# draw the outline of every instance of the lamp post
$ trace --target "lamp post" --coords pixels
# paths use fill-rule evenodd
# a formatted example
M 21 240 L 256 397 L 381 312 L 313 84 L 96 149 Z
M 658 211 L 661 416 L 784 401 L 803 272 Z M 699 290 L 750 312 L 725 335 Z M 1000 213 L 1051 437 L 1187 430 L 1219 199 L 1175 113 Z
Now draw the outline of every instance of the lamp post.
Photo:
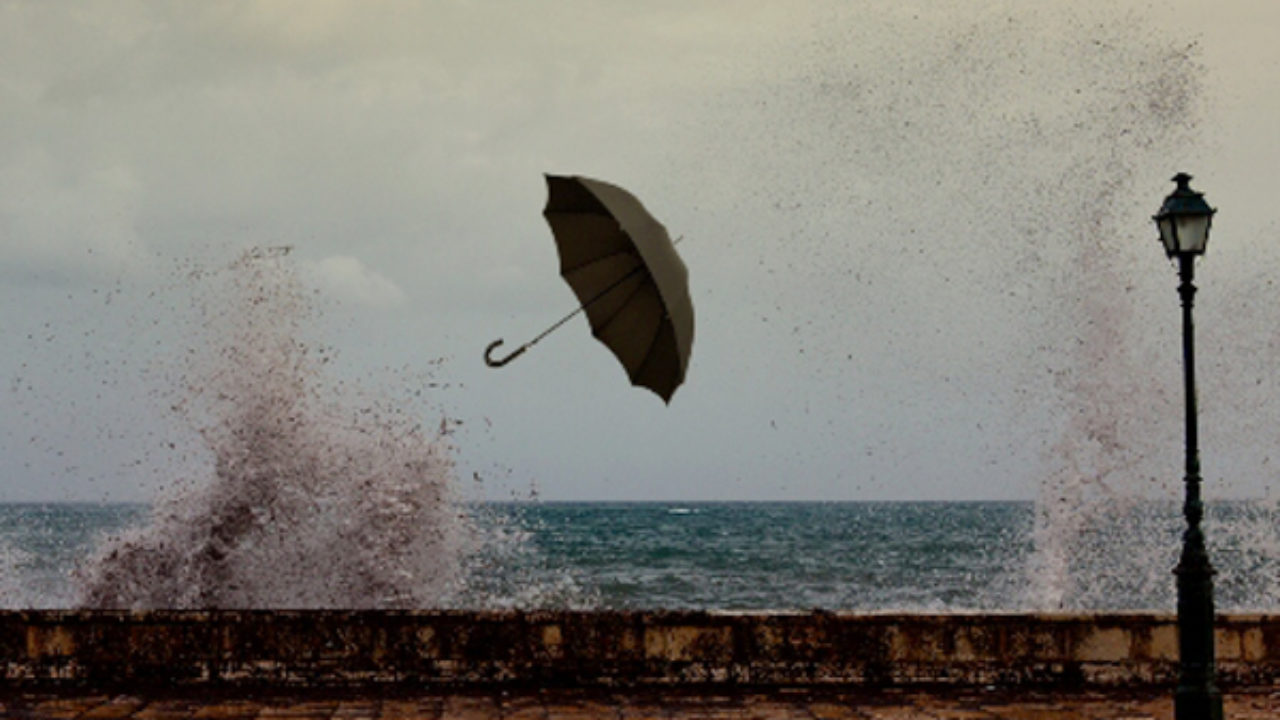
M 1185 396 L 1185 498 L 1183 510 L 1187 523 L 1180 560 L 1174 572 L 1177 578 L 1177 615 L 1180 655 L 1179 682 L 1175 696 L 1175 720 L 1221 720 L 1223 716 L 1222 698 L 1215 681 L 1213 570 L 1207 554 L 1201 523 L 1204 512 L 1201 491 L 1196 398 L 1194 375 L 1194 330 L 1192 320 L 1193 299 L 1196 289 L 1192 282 L 1195 257 L 1204 253 L 1215 209 L 1209 207 L 1202 194 L 1189 188 L 1190 175 L 1181 172 L 1172 179 L 1178 186 L 1165 200 L 1155 220 L 1168 257 L 1177 258 L 1180 278 L 1179 292 L 1182 308 L 1183 350 Z

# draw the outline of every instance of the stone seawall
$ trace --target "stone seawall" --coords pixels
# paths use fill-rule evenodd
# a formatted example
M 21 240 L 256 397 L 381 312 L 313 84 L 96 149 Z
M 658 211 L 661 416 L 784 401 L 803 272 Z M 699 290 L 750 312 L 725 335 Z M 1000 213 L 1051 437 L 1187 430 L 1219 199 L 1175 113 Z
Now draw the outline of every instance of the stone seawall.
M 304 685 L 310 687 L 397 685 L 460 687 L 473 685 L 602 686 L 735 684 L 757 686 L 855 685 L 898 686 L 977 685 L 1053 687 L 1167 684 L 1176 679 L 1177 627 L 1173 615 L 1144 613 L 1052 614 L 996 613 L 917 614 L 800 612 L 426 611 L 263 611 L 0 611 L 0 660 L 8 686 L 101 685 Z M 1216 631 L 1220 676 L 1224 685 L 1280 685 L 1280 615 L 1220 615 Z

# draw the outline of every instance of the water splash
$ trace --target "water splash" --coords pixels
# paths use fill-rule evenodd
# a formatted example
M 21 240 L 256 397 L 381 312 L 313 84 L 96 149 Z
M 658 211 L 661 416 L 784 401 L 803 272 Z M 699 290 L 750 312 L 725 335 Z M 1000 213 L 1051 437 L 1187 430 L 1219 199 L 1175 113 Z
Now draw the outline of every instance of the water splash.
M 173 484 L 155 504 L 149 524 L 109 539 L 77 572 L 79 603 L 90 607 L 171 608 L 322 607 L 353 608 L 413 607 L 440 604 L 465 585 L 460 562 L 477 544 L 475 529 L 452 486 L 454 464 L 446 422 L 429 429 L 400 405 L 373 400 L 343 382 L 331 383 L 320 372 L 333 355 L 306 340 L 306 327 L 314 309 L 286 259 L 287 249 L 251 250 L 220 272 L 193 271 L 188 277 L 198 292 L 198 333 L 173 366 L 172 408 L 178 418 L 197 431 L 212 461 L 212 476 L 190 475 Z
M 803 168 L 792 168 L 775 183 L 760 182 L 782 172 L 750 156 L 737 160 L 757 191 L 791 220 L 795 235 L 760 252 L 759 265 L 780 268 L 761 292 L 760 316 L 774 320 L 796 303 L 807 303 L 791 323 L 775 323 L 777 343 L 799 345 L 798 363 L 850 409 L 826 437 L 850 450 L 844 467 L 866 469 L 858 484 L 930 482 L 942 488 L 960 466 L 998 485 L 1002 470 L 1040 478 L 1032 559 L 1016 570 L 1020 608 L 1114 607 L 1134 597 L 1169 606 L 1177 543 L 1164 542 L 1166 520 L 1136 523 L 1153 497 L 1176 498 L 1179 468 L 1177 427 L 1162 420 L 1179 417 L 1180 384 L 1153 380 L 1152 368 L 1177 373 L 1175 274 L 1156 278 L 1159 252 L 1149 220 L 1176 159 L 1195 146 L 1209 99 L 1197 45 L 1143 31 L 1148 19 L 1114 9 L 995 1 L 978 7 L 961 2 L 887 9 L 835 7 L 824 20 L 800 78 L 765 92 L 746 90 L 761 114 L 780 116 L 772 138 L 748 135 L 758 123 L 753 115 L 720 142 L 785 144 Z M 957 467 L 928 467 L 916 458 L 953 449 Z M 929 443 L 927 453 L 902 448 L 909 442 Z M 953 416 L 972 416 L 969 433 Z
M 42 596 L 40 589 L 30 582 L 32 575 L 31 567 L 35 559 L 31 553 L 9 542 L 8 538 L 0 538 L 0 608 L 16 608 L 37 606 Z
M 1138 172 L 1158 162 L 1153 150 L 1185 142 L 1189 121 L 1197 116 L 1201 77 L 1193 47 L 1166 48 L 1143 65 L 1135 80 L 1123 86 L 1096 115 L 1093 144 L 1076 156 L 1057 183 L 1044 188 L 1063 201 L 1051 219 L 1075 235 L 1057 251 L 1055 259 L 1071 270 L 1048 283 L 1054 307 L 1036 340 L 1055 354 L 1045 364 L 1051 383 L 1036 395 L 1062 413 L 1060 435 L 1046 447 L 1044 466 L 1048 471 L 1038 493 L 1034 552 L 1028 570 L 1030 603 L 1038 608 L 1113 609 L 1132 606 L 1133 598 L 1157 599 L 1158 606 L 1171 606 L 1173 585 L 1168 572 L 1176 561 L 1177 543 L 1167 537 L 1178 513 L 1170 503 L 1150 504 L 1152 495 L 1169 498 L 1170 483 L 1160 480 L 1166 440 L 1151 417 L 1176 417 L 1175 384 L 1153 382 L 1149 370 L 1161 346 L 1159 317 L 1135 298 L 1134 290 L 1148 263 L 1135 254 L 1137 243 L 1114 242 L 1131 234 L 1131 191 Z M 1035 256 L 1054 257 L 1052 248 L 1038 247 Z

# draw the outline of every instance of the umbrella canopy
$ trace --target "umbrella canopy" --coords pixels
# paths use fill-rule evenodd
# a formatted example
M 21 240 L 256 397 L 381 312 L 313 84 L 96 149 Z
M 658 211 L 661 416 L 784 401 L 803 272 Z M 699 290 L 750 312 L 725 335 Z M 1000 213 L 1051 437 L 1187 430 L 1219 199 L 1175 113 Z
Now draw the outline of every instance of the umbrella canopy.
M 694 319 L 687 283 L 687 271 L 663 225 L 652 217 L 632 194 L 616 186 L 590 178 L 547 175 L 549 197 L 544 212 L 557 245 L 562 274 L 581 303 L 580 307 L 504 358 L 494 359 L 491 354 L 503 341 L 492 342 L 485 351 L 486 363 L 495 367 L 505 365 L 581 311 L 585 311 L 594 336 L 607 346 L 621 362 L 633 385 L 647 387 L 668 402 L 684 379 L 693 341 Z
M 687 270 L 662 224 L 653 218 L 633 195 L 619 187 L 591 178 L 547 175 L 549 195 L 544 215 L 551 227 L 559 251 L 561 273 L 585 309 L 594 336 L 610 349 L 625 369 L 633 385 L 649 388 L 668 402 L 684 378 L 694 337 L 694 314 L 688 290 Z

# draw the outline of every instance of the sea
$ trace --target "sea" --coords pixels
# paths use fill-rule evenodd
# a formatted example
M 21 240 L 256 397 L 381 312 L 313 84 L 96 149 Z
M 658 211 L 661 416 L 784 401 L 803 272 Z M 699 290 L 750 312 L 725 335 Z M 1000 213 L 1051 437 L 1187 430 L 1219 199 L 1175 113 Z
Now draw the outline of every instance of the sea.
M 1076 555 L 1056 563 L 1045 550 L 1052 534 L 1037 526 L 1037 509 L 1033 502 L 715 502 L 507 502 L 458 504 L 455 517 L 465 517 L 471 543 L 456 547 L 456 563 L 437 563 L 430 568 L 458 567 L 436 595 L 413 600 L 350 594 L 326 601 L 303 592 L 292 600 L 287 587 L 269 599 L 269 606 L 411 606 L 481 608 L 737 609 L 741 610 L 806 609 L 921 612 L 1086 609 L 1109 610 L 1172 610 L 1181 518 L 1175 503 L 1148 504 L 1073 530 L 1074 542 L 1062 546 Z M 7 608 L 66 608 L 86 604 L 83 583 L 93 578 L 91 564 L 104 561 L 100 548 L 156 522 L 149 504 L 0 504 L 0 599 Z M 1273 540 L 1260 542 L 1260 531 L 1274 534 L 1275 508 L 1245 501 L 1211 505 L 1207 527 L 1217 574 L 1218 609 L 1232 611 L 1275 609 L 1277 565 Z M 181 606 L 219 606 L 186 598 Z M 127 606 L 163 604 L 136 599 Z

